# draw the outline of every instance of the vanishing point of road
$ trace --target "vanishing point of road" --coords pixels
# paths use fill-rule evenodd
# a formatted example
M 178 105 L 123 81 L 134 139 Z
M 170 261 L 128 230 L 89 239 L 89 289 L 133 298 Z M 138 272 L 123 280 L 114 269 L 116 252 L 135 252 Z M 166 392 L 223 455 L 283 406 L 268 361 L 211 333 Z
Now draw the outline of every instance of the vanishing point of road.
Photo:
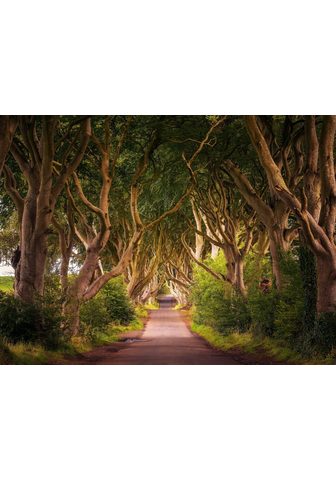
M 149 318 L 144 331 L 140 337 L 136 338 L 131 337 L 124 342 L 97 348 L 82 355 L 80 360 L 75 363 L 86 364 L 137 365 L 170 365 L 179 364 L 190 365 L 194 364 L 198 365 L 205 364 L 211 365 L 220 364 L 238 364 L 242 363 L 231 354 L 214 349 L 200 337 L 189 330 L 183 318 L 186 313 L 173 310 L 174 302 L 171 296 L 165 296 L 159 300 L 160 309 L 150 311 Z

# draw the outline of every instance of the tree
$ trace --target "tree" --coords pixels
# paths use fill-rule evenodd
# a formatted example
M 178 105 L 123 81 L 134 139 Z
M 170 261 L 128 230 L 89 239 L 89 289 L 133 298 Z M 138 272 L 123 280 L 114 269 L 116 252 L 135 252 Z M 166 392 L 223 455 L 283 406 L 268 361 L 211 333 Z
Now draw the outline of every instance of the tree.
M 336 116 L 324 116 L 319 143 L 318 164 L 317 163 L 317 142 L 315 120 L 310 117 L 306 121 L 305 125 L 307 141 L 307 153 L 306 157 L 307 167 L 304 184 L 302 190 L 302 201 L 289 187 L 285 181 L 279 167 L 272 156 L 267 143 L 255 116 L 247 116 L 246 125 L 252 142 L 258 154 L 261 164 L 265 170 L 270 187 L 287 208 L 293 212 L 300 224 L 307 244 L 316 257 L 317 265 L 317 285 L 318 291 L 317 306 L 318 312 L 336 312 L 336 252 L 334 239 L 336 208 L 336 185 L 333 154 L 336 128 Z M 321 186 L 321 193 L 319 196 L 319 182 L 317 178 L 316 168 L 319 167 Z
M 33 117 L 20 117 L 17 134 L 12 143 L 10 149 L 11 156 L 19 167 L 25 183 L 25 195 L 20 194 L 13 171 L 8 163 L 4 165 L 5 183 L 5 188 L 16 206 L 20 227 L 19 259 L 15 266 L 15 295 L 28 303 L 34 302 L 36 295 L 43 296 L 45 268 L 47 256 L 47 238 L 57 202 L 66 182 L 81 162 L 88 144 L 91 133 L 91 124 L 89 118 L 81 119 L 71 122 L 67 121 L 63 122 L 56 116 L 45 116 L 41 118 Z

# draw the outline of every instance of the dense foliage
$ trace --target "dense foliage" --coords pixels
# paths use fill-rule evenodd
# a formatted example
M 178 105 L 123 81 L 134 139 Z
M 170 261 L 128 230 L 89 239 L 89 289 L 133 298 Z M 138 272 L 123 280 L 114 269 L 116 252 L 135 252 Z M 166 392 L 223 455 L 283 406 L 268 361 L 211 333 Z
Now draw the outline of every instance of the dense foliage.
M 124 282 L 120 277 L 112 280 L 92 299 L 82 305 L 80 313 L 82 322 L 81 325 L 81 333 L 85 336 L 93 338 L 98 334 L 106 331 L 110 325 L 117 325 L 126 326 L 130 324 L 135 317 L 135 311 L 128 296 Z
M 0 292 L 0 335 L 4 341 L 14 344 L 18 342 L 43 345 L 47 348 L 56 348 L 60 343 L 62 336 L 61 326 L 62 318 L 58 306 L 54 304 L 49 304 L 41 299 L 33 304 L 28 304 L 18 299 L 14 298 L 13 294 Z
M 326 345 L 334 344 L 335 340 L 334 333 L 330 328 L 334 321 L 328 315 L 320 316 L 311 320 L 310 304 L 306 305 L 304 301 L 304 288 L 298 255 L 291 253 L 283 257 L 281 262 L 284 279 L 284 287 L 280 293 L 274 287 L 264 292 L 260 285 L 260 280 L 259 271 L 270 272 L 270 266 L 263 258 L 263 266 L 259 264 L 259 259 L 251 255 L 247 262 L 248 266 L 248 297 L 244 298 L 238 295 L 231 286 L 215 278 L 209 273 L 199 266 L 194 265 L 194 284 L 192 288 L 193 310 L 193 317 L 195 324 L 210 326 L 222 334 L 239 333 L 249 331 L 256 337 L 271 337 L 299 352 L 312 354 L 326 351 Z M 216 259 L 207 259 L 206 263 L 216 271 L 225 274 L 225 257 L 220 253 Z M 325 344 L 321 344 L 321 338 L 326 339 Z

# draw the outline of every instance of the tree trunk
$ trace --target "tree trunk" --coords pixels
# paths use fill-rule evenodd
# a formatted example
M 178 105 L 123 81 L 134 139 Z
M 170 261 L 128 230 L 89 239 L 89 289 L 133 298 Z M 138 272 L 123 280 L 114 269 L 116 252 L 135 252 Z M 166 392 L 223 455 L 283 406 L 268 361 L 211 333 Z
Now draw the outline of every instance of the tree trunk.
M 212 242 L 211 244 L 211 258 L 214 259 L 218 256 L 219 248 L 218 246 L 213 244 Z
M 233 285 L 237 292 L 244 297 L 248 296 L 247 295 L 247 292 L 246 287 L 244 281 L 244 262 L 242 258 L 238 258 L 235 262 L 235 281 Z
M 20 261 L 16 269 L 15 278 L 15 296 L 27 303 L 33 303 L 37 295 L 42 297 L 44 289 L 44 279 L 47 256 L 46 238 L 42 238 L 37 241 L 32 237 L 29 242 L 28 240 L 22 244 L 21 255 Z
M 317 309 L 318 313 L 329 312 L 336 312 L 336 260 L 331 261 L 327 256 L 317 256 Z
M 271 235 L 270 238 L 270 250 L 272 261 L 272 269 L 276 284 L 277 289 L 281 291 L 282 285 L 282 277 L 280 263 L 280 250 L 278 245 L 276 241 L 275 240 L 273 235 Z
M 73 289 L 71 296 L 68 296 L 67 300 L 63 307 L 64 315 L 66 319 L 66 323 L 68 331 L 69 336 L 72 337 L 78 335 L 79 331 L 80 323 L 80 304 L 81 304 L 79 295 Z
M 68 286 L 68 276 L 70 259 L 70 255 L 66 254 L 63 254 L 62 257 L 60 271 L 60 280 L 62 292 L 62 296 L 65 297 L 67 292 Z
M 225 244 L 223 244 L 223 248 L 224 255 L 226 260 L 227 274 L 226 276 L 228 281 L 233 285 L 236 283 L 236 260 L 234 257 L 231 246 L 229 246 Z
M 89 285 L 97 265 L 99 258 L 98 251 L 89 248 L 87 256 L 81 269 L 73 284 L 68 289 L 66 298 L 63 306 L 63 310 L 69 324 L 69 332 L 72 337 L 78 335 L 79 329 L 79 313 L 80 305 L 83 299 L 84 294 Z
M 20 260 L 15 270 L 15 296 L 27 303 L 33 303 L 37 295 L 42 297 L 44 288 L 44 279 L 47 256 L 47 229 L 46 227 L 49 223 L 49 217 L 47 214 L 40 229 L 36 229 L 36 216 L 37 192 L 31 190 L 26 199 L 23 211 L 20 238 Z
M 304 304 L 303 327 L 303 335 L 308 336 L 313 330 L 317 316 L 317 286 L 316 263 L 316 259 L 313 253 L 305 244 L 302 234 L 300 240 L 299 255 L 300 267 L 304 293 Z

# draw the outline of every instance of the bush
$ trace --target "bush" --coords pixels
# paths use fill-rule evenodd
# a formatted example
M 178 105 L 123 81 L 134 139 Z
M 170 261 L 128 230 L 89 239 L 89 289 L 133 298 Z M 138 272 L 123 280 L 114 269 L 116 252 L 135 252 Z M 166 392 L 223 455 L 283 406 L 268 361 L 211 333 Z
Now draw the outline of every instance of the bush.
M 123 282 L 122 277 L 117 278 L 113 279 L 103 288 L 102 294 L 104 298 L 104 302 L 109 315 L 113 323 L 125 326 L 129 324 L 135 317 L 135 313 L 134 308 L 131 303 L 127 294 L 126 288 Z
M 194 266 L 194 283 L 191 290 L 192 300 L 195 307 L 193 316 L 195 323 L 210 326 L 220 332 L 225 334 L 235 331 L 245 331 L 249 328 L 250 322 L 250 317 L 245 300 L 241 296 L 236 294 L 229 283 L 218 280 L 202 268 L 198 266 Z M 221 251 L 215 259 L 208 259 L 204 261 L 215 271 L 224 275 L 226 272 L 225 257 Z
M 304 291 L 299 259 L 294 249 L 292 253 L 283 254 L 281 260 L 281 268 L 283 280 L 283 287 L 279 295 L 278 301 L 275 312 L 275 337 L 285 341 L 293 347 L 300 348 L 300 337 L 303 331 L 304 307 Z
M 0 293 L 0 336 L 6 341 L 14 344 L 19 342 L 37 344 L 37 343 L 48 348 L 56 348 L 61 339 L 61 315 L 58 307 L 52 304 L 48 304 L 44 301 L 37 299 L 34 304 L 27 304 L 16 298 L 11 294 L 6 294 Z
M 230 284 L 216 279 L 201 267 L 194 265 L 193 270 L 194 283 L 191 290 L 192 300 L 194 305 L 193 318 L 195 324 L 208 326 L 220 333 L 226 335 L 235 332 L 241 333 L 249 330 L 255 337 L 271 337 L 301 354 L 308 355 L 328 354 L 336 349 L 336 313 L 327 313 L 316 315 L 316 269 L 314 255 L 305 247 L 299 245 L 287 253 L 282 253 L 280 262 L 283 284 L 281 291 L 276 290 L 273 278 L 273 286 L 265 293 L 260 287 L 260 279 L 265 278 L 272 278 L 272 268 L 270 256 L 263 257 L 250 253 L 246 259 L 245 272 L 245 280 L 248 290 L 248 296 L 247 301 L 238 294 L 234 292 Z M 221 252 L 216 259 L 206 259 L 205 261 L 212 269 L 225 275 L 226 269 L 224 256 Z
M 248 331 L 251 325 L 251 314 L 246 299 L 239 295 L 233 293 L 231 298 L 230 307 L 230 315 L 232 318 L 232 322 L 235 326 L 235 328 L 239 333 L 243 333 Z
M 272 286 L 268 292 L 263 292 L 259 285 L 261 278 L 271 278 L 271 262 L 269 257 L 262 258 L 252 253 L 246 258 L 245 279 L 249 291 L 247 300 L 232 290 L 230 284 L 221 282 L 200 267 L 194 265 L 194 284 L 192 288 L 192 299 L 195 307 L 194 314 L 195 323 L 209 326 L 224 334 L 235 332 L 244 332 L 251 330 L 254 335 L 262 337 L 274 337 L 296 347 L 300 344 L 303 327 L 304 307 L 302 278 L 298 254 L 294 251 L 289 254 L 282 254 L 281 267 L 283 279 L 283 287 L 280 293 Z M 215 260 L 207 259 L 206 263 L 214 270 L 223 274 L 226 274 L 225 258 L 221 252 Z
M 80 323 L 81 335 L 82 335 L 91 339 L 95 338 L 97 334 L 106 332 L 108 326 L 111 322 L 108 312 L 104 303 L 104 300 L 100 294 L 89 301 L 85 303 L 81 306 L 80 313 L 81 325 Z
M 303 292 L 303 287 L 299 261 L 295 251 L 290 253 L 283 253 L 280 262 L 283 284 L 282 288 L 280 292 L 273 287 L 266 293 L 262 292 L 257 282 L 250 288 L 248 301 L 252 320 L 252 332 L 258 336 L 265 336 L 274 337 L 287 343 L 294 347 L 299 347 L 299 338 L 302 333 L 304 309 Z
M 159 289 L 158 294 L 168 294 L 168 296 L 171 292 L 170 289 L 167 284 L 165 284 Z
M 0 365 L 8 364 L 12 364 L 13 363 L 13 359 L 12 354 L 10 350 L 7 345 L 6 345 L 0 340 Z
M 278 296 L 276 290 L 272 289 L 267 293 L 262 292 L 258 286 L 253 288 L 248 297 L 248 305 L 251 317 L 252 332 L 257 336 L 273 336 L 275 327 L 275 314 L 278 301 Z
M 90 338 L 96 337 L 100 333 L 105 333 L 110 325 L 120 325 L 125 326 L 130 324 L 135 317 L 135 311 L 127 295 L 125 286 L 121 277 L 119 277 L 109 281 L 101 291 L 92 299 L 82 305 L 80 310 L 81 326 L 81 334 Z
M 326 354 L 336 347 L 336 312 L 326 312 L 318 315 L 315 323 L 313 348 L 316 353 L 322 353 Z

